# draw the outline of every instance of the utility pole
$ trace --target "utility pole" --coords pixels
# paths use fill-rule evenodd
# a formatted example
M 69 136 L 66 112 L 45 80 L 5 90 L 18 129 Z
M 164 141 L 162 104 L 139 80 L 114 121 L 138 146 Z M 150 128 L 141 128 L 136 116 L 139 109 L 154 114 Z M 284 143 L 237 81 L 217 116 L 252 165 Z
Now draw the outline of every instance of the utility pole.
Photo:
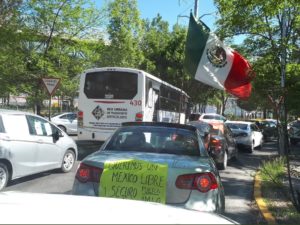
M 195 0 L 194 7 L 194 14 L 195 18 L 198 18 L 198 0 Z

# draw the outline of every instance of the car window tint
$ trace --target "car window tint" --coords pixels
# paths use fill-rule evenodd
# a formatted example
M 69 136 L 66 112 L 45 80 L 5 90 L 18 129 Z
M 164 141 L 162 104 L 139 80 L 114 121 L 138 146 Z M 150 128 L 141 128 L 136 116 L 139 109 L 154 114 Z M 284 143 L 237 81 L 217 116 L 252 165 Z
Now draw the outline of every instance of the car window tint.
M 21 135 L 19 136 L 25 135 L 29 135 L 29 130 L 25 115 L 6 115 L 4 116 L 3 117 L 3 122 L 6 132 L 10 134 L 17 135 L 15 136 Z
M 75 113 L 71 113 L 73 114 L 69 114 L 69 119 L 73 120 L 77 119 L 77 114 Z
M 52 135 L 52 128 L 50 124 L 50 123 L 45 120 L 38 117 L 32 116 L 27 116 L 28 122 L 30 129 L 30 133 L 33 135 L 44 136 L 48 136 Z
M 203 119 L 218 119 L 213 115 L 205 115 L 204 114 Z
M 255 131 L 259 131 L 259 129 L 257 125 L 251 124 L 251 130 Z
M 68 116 L 69 118 L 68 114 L 66 114 L 59 117 L 61 119 L 69 119 Z
M 182 129 L 165 128 L 153 127 L 129 127 L 127 128 L 121 128 L 114 134 L 105 148 L 105 150 L 112 151 L 116 150 L 119 151 L 132 151 L 145 152 L 164 153 L 168 154 L 181 155 L 200 156 L 200 152 L 197 133 Z
M 229 128 L 232 129 L 243 130 L 247 130 L 248 129 L 248 125 L 246 124 L 232 123 L 226 123 Z

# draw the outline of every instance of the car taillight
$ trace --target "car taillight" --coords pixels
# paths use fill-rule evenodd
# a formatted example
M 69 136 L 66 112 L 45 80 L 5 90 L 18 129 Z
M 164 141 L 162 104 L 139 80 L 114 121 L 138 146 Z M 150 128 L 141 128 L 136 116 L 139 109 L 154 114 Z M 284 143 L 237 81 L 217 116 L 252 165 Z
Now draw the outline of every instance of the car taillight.
M 75 176 L 77 180 L 81 182 L 82 183 L 91 182 L 95 182 L 99 183 L 100 181 L 100 177 L 103 171 L 103 169 L 91 166 L 81 163 L 78 169 L 77 170 L 76 176 Z
M 143 112 L 140 112 L 136 113 L 135 117 L 135 121 L 143 121 Z
M 211 147 L 215 150 L 220 151 L 222 148 L 222 144 L 221 140 L 217 139 L 211 139 L 210 144 Z
M 209 172 L 204 172 L 206 173 L 187 174 L 178 176 L 176 182 L 176 187 L 180 189 L 195 189 L 201 192 L 208 192 L 209 190 L 213 190 L 218 188 L 218 184 L 216 179 L 213 173 Z
M 77 117 L 78 127 L 83 127 L 83 111 L 78 111 Z

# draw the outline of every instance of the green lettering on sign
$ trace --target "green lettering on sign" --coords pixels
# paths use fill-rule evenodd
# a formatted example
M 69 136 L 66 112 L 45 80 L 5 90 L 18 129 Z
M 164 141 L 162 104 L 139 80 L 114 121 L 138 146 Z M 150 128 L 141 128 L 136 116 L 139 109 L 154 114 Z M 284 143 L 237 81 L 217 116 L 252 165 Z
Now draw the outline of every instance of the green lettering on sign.
M 140 200 L 153 202 L 166 203 L 166 191 L 168 171 L 168 165 L 166 164 L 153 163 L 141 160 L 136 160 L 133 159 L 129 160 L 122 160 L 113 162 L 109 162 L 105 163 L 103 173 L 102 172 L 99 188 L 99 196 L 106 197 Z

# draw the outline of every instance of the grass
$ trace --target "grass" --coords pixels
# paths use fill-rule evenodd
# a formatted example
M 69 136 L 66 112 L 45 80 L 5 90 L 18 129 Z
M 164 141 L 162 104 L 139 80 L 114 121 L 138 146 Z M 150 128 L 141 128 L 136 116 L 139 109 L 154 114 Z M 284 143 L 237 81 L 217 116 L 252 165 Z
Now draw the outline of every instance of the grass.
M 260 172 L 261 170 L 261 177 L 263 181 L 269 183 L 270 185 L 274 185 L 280 187 L 284 186 L 283 185 L 284 177 L 286 172 L 285 163 L 285 158 L 281 157 L 277 157 L 269 161 L 264 161 L 262 166 L 261 167 Z
M 298 224 L 300 220 L 300 213 L 297 212 L 290 199 L 289 189 L 285 186 L 284 182 L 286 175 L 285 159 L 282 157 L 278 157 L 269 161 L 265 161 L 261 167 L 260 172 L 261 170 L 262 185 L 261 189 L 263 198 L 266 203 L 269 210 L 276 219 L 278 224 Z

